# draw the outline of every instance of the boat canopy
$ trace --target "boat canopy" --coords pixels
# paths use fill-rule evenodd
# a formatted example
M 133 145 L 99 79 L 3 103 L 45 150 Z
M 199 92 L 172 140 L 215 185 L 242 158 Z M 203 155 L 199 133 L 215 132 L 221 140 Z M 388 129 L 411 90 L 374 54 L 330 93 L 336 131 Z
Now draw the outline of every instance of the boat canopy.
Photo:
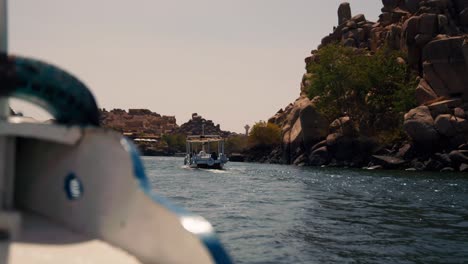
M 220 142 L 225 140 L 220 136 L 218 135 L 195 135 L 193 136 L 188 136 L 187 138 L 187 142 L 190 143 L 198 143 L 215 142 Z

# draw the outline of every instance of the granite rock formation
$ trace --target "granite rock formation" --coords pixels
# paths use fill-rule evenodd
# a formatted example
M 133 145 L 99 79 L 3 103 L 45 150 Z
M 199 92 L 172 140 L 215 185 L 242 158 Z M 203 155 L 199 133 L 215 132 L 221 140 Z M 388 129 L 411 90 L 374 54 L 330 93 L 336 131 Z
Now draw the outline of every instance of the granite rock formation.
M 301 96 L 293 103 L 287 106 L 284 110 L 280 109 L 275 115 L 267 121 L 275 124 L 282 128 L 282 139 L 283 159 L 285 163 L 290 163 L 297 159 L 303 153 L 305 148 L 310 147 L 317 141 L 326 136 L 328 131 L 328 123 L 317 111 L 314 106 L 314 103 L 305 96 Z
M 384 47 L 405 52 L 407 59 L 398 63 L 407 63 L 419 77 L 419 83 L 414 96 L 419 105 L 404 115 L 403 128 L 409 138 L 409 142 L 398 142 L 393 146 L 380 146 L 372 139 L 359 135 L 348 120 L 346 114 L 329 124 L 315 109 L 313 100 L 306 98 L 308 82 L 314 74 L 308 71 L 303 77 L 299 99 L 274 115 L 269 121 L 279 125 L 283 132 L 283 143 L 281 147 L 284 163 L 294 163 L 300 165 L 318 165 L 333 164 L 358 167 L 369 165 L 374 168 L 409 168 L 419 170 L 455 170 L 464 171 L 468 170 L 468 119 L 468 1 L 462 0 L 383 0 L 382 12 L 377 22 L 368 21 L 363 14 L 352 16 L 349 3 L 340 4 L 338 11 L 338 24 L 329 35 L 323 38 L 318 48 L 334 43 L 366 51 L 370 53 Z M 310 57 L 305 59 L 306 65 L 319 59 L 313 50 Z
M 187 135 L 202 135 L 202 130 L 203 126 L 205 135 L 219 135 L 223 137 L 227 137 L 233 133 L 221 130 L 219 123 L 215 125 L 213 121 L 204 119 L 202 116 L 197 114 L 198 113 L 193 113 L 191 119 L 179 127 L 176 132 L 180 134 Z

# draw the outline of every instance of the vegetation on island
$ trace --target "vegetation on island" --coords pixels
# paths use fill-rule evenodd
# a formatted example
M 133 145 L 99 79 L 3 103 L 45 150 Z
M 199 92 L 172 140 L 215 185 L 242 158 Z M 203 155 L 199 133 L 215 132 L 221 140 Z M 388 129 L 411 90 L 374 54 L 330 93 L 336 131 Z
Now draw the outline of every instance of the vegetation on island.
M 167 144 L 167 153 L 172 154 L 180 152 L 185 152 L 186 148 L 186 136 L 182 134 L 176 134 L 166 134 L 162 135 L 161 140 Z
M 254 124 L 248 136 L 244 136 L 235 140 L 241 143 L 242 149 L 239 153 L 243 153 L 247 161 L 255 161 L 264 162 L 267 160 L 261 159 L 259 161 L 258 157 L 271 157 L 270 153 L 276 149 L 279 149 L 281 145 L 281 129 L 278 125 L 268 122 L 263 121 L 259 121 Z
M 465 18 L 468 5 L 453 1 L 402 1 L 383 1 L 382 13 L 377 22 L 368 21 L 363 14 L 352 15 L 349 3 L 341 3 L 338 9 L 338 23 L 331 33 L 322 38 L 320 45 L 305 60 L 307 70 L 302 79 L 299 98 L 278 111 L 268 120 L 282 128 L 282 145 L 257 161 L 266 162 L 276 161 L 301 166 L 339 166 L 374 169 L 378 168 L 438 171 L 468 171 L 468 74 L 468 59 L 466 55 L 468 24 Z
M 330 121 L 345 115 L 349 116 L 361 133 L 374 136 L 384 141 L 391 141 L 403 135 L 402 131 L 403 116 L 407 111 L 416 106 L 415 95 L 415 89 L 417 85 L 416 75 L 406 65 L 403 52 L 382 48 L 371 54 L 366 50 L 352 48 L 337 44 L 330 44 L 321 48 L 314 54 L 317 59 L 307 64 L 308 80 L 308 85 L 307 89 L 309 98 L 315 101 L 317 109 Z

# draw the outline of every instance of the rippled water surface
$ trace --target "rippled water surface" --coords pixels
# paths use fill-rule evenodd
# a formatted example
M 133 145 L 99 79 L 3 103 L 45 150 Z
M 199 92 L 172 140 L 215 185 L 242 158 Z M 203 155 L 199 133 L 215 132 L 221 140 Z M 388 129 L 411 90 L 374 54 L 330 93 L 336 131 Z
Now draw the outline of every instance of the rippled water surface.
M 183 167 L 183 158 L 143 157 L 146 169 L 155 191 L 169 198 L 172 202 L 203 216 L 211 222 L 236 263 L 468 263 L 468 175 L 432 174 L 354 170 L 328 169 L 244 163 L 228 163 L 224 171 L 190 169 Z

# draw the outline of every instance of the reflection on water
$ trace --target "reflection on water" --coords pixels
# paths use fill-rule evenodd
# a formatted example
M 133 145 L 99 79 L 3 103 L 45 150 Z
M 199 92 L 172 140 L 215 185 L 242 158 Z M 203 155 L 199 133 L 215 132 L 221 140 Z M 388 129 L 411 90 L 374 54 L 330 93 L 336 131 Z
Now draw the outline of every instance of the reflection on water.
M 354 170 L 324 169 L 244 163 L 227 163 L 225 171 L 192 169 L 182 168 L 182 158 L 158 158 L 143 158 L 148 174 L 155 190 L 180 205 L 207 218 L 214 226 L 223 242 L 237 263 L 424 263 L 462 263 L 468 260 L 468 176 L 458 175 L 419 174 L 414 172 L 385 172 Z

